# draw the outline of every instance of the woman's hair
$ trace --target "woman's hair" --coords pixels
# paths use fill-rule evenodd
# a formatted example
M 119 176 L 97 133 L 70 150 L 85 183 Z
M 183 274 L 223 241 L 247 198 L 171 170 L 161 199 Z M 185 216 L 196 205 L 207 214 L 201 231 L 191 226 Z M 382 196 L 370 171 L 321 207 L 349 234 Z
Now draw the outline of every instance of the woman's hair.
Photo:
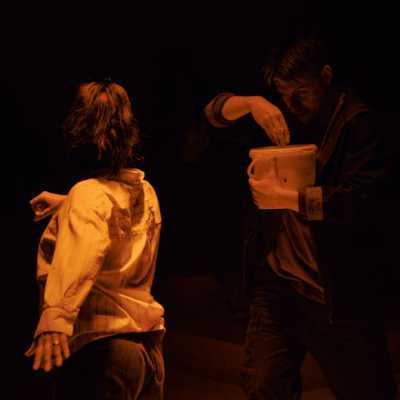
M 64 124 L 64 130 L 68 141 L 72 149 L 89 149 L 88 154 L 94 155 L 94 165 L 90 165 L 90 169 L 105 168 L 110 175 L 116 175 L 120 169 L 126 167 L 134 158 L 141 159 L 135 152 L 135 147 L 139 142 L 139 132 L 128 95 L 123 87 L 113 82 L 91 82 L 81 84 L 78 89 L 72 106 Z

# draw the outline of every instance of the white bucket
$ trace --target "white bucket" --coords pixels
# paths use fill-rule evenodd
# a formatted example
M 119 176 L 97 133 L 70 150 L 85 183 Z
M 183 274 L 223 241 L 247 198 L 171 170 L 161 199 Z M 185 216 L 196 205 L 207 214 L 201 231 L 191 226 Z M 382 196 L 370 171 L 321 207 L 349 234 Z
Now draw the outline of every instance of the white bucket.
M 247 170 L 249 177 L 260 180 L 274 172 L 282 187 L 291 190 L 298 190 L 314 185 L 316 174 L 316 162 L 317 146 L 313 144 L 305 145 L 270 146 L 250 149 L 249 155 L 252 160 Z

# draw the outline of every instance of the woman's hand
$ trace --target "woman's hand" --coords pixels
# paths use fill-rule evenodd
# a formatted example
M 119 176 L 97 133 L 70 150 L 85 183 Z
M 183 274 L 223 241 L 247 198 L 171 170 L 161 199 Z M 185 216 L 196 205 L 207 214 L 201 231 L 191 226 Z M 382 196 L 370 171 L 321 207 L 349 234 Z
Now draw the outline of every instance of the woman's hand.
M 62 195 L 45 191 L 43 191 L 37 196 L 30 200 L 31 207 L 34 214 L 34 221 L 36 222 L 41 220 L 53 214 L 60 206 L 66 197 L 65 195 Z
M 67 335 L 63 333 L 53 332 L 44 332 L 36 340 L 30 353 L 34 355 L 33 370 L 37 370 L 41 368 L 46 372 L 50 371 L 54 368 L 62 366 L 64 360 L 70 356 L 70 351 L 69 349 Z

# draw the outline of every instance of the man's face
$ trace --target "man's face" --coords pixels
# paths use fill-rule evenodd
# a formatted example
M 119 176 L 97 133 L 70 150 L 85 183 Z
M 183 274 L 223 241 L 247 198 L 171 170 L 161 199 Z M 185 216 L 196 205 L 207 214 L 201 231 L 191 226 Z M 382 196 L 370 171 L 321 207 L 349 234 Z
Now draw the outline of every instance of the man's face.
M 323 105 L 327 91 L 327 87 L 321 78 L 308 75 L 304 75 L 288 80 L 284 80 L 276 78 L 274 82 L 278 92 L 287 108 L 290 113 L 303 124 L 311 123 L 319 114 Z

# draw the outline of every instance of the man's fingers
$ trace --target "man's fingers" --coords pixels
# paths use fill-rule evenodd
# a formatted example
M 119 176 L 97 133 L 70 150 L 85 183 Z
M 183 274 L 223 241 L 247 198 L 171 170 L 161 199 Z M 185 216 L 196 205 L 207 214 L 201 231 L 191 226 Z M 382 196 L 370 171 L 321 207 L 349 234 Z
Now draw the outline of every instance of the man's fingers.
M 263 120 L 263 128 L 267 133 L 271 140 L 275 145 L 284 145 L 288 143 L 288 139 L 289 135 L 287 126 L 282 115 L 280 113 L 276 115 L 271 115 L 267 114 Z
M 70 353 L 67 336 L 65 334 L 61 334 L 60 337 L 61 344 L 61 348 L 63 353 L 64 358 L 66 359 L 70 357 Z
M 278 139 L 279 137 L 279 142 L 281 145 L 285 145 L 289 143 L 290 141 L 290 136 L 288 127 L 284 117 L 282 113 L 278 110 L 277 111 L 273 116 L 274 123 L 276 127 L 277 133 Z
M 290 136 L 288 127 L 284 118 L 282 114 L 279 112 L 275 114 L 267 114 L 263 121 L 263 126 L 269 135 L 274 144 L 281 145 L 286 145 L 290 143 Z
M 290 143 L 290 134 L 289 129 L 285 120 L 282 114 L 280 114 L 279 116 L 280 126 L 281 124 L 282 133 L 281 135 L 283 140 L 283 144 L 286 145 Z
M 269 137 L 273 144 L 278 144 L 279 140 L 278 136 L 277 135 L 277 131 L 276 126 L 274 122 L 274 119 L 272 118 L 267 114 L 268 115 L 265 115 L 261 122 L 262 127 Z

